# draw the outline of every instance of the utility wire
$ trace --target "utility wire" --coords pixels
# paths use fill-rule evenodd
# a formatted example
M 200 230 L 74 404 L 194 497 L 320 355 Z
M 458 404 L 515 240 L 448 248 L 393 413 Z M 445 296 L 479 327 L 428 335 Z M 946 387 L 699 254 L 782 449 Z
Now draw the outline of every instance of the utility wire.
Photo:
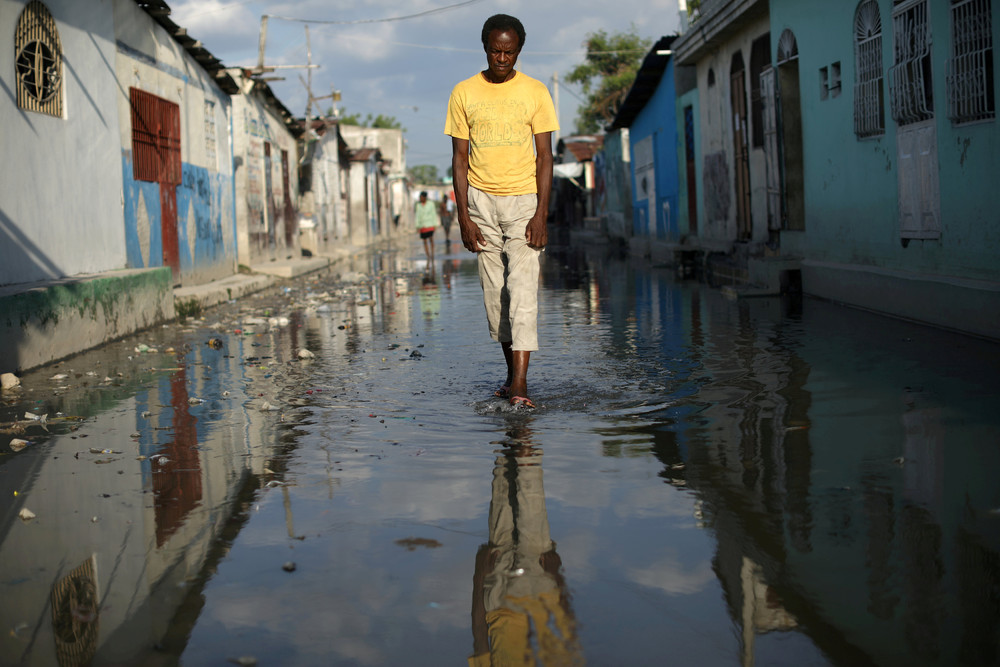
M 401 21 L 435 14 L 482 2 L 484 0 L 466 0 L 462 2 L 408 15 L 375 19 L 368 19 L 348 21 L 325 20 L 319 19 L 303 19 L 295 17 L 290 17 L 271 15 L 265 15 L 271 18 L 302 23 L 336 25 L 351 25 Z
M 351 39 L 367 41 L 376 41 L 381 44 L 433 50 L 483 54 L 482 47 L 478 49 L 437 45 L 431 45 L 399 42 L 386 40 L 378 37 L 366 35 L 343 34 L 338 37 L 342 39 Z M 608 55 L 615 54 L 648 53 L 648 49 L 617 50 L 599 51 L 588 51 L 585 47 L 567 51 L 524 51 L 519 55 L 530 57 L 546 55 L 604 54 Z

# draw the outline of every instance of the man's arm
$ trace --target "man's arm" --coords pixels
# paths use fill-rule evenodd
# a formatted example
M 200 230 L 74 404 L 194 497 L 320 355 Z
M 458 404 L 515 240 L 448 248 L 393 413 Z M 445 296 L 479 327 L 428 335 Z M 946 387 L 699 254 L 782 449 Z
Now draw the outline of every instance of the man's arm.
M 478 252 L 487 245 L 478 226 L 470 218 L 468 207 L 469 140 L 452 137 L 452 174 L 455 197 L 455 207 L 464 247 L 473 252 Z
M 537 205 L 535 214 L 528 223 L 525 234 L 527 243 L 531 247 L 541 249 L 547 244 L 547 226 L 548 208 L 552 184 L 553 158 L 551 146 L 551 131 L 534 135 L 536 156 L 535 163 L 535 172 L 537 195 Z

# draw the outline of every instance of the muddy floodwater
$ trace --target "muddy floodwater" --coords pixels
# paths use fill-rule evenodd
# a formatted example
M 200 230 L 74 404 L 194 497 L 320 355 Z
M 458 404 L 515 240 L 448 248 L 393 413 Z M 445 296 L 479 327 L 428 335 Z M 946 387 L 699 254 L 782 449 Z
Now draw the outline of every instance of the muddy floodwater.
M 1000 654 L 1000 345 L 808 299 L 730 297 L 717 285 L 687 279 L 597 246 L 555 243 L 543 257 L 539 349 L 531 358 L 529 385 L 536 410 L 515 409 L 492 395 L 505 374 L 499 347 L 488 338 L 474 259 L 456 244 L 441 244 L 432 270 L 417 244 L 381 249 L 301 279 L 23 375 L 21 388 L 3 393 L 0 413 L 0 664 L 7 665 L 893 665 L 996 665 Z

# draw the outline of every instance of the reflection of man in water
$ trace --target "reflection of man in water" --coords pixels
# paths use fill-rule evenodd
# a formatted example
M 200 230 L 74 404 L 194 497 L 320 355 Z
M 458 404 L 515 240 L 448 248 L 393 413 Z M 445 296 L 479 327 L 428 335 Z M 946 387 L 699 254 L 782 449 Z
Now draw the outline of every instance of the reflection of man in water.
M 472 667 L 495 665 L 562 665 L 583 663 L 577 642 L 575 624 L 564 580 L 560 572 L 561 562 L 549 532 L 542 479 L 541 452 L 522 440 L 511 446 L 506 455 L 498 458 L 494 470 L 489 520 L 490 541 L 479 549 L 476 559 L 473 587 L 472 621 L 474 653 L 468 660 Z

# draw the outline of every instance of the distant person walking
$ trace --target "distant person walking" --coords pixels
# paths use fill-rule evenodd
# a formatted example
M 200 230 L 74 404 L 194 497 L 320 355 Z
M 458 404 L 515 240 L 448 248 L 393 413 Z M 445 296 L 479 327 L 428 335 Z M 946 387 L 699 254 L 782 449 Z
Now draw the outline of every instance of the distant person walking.
M 547 212 L 552 183 L 553 160 L 550 134 L 559 128 L 552 100 L 545 84 L 513 69 L 526 38 L 522 23 L 510 15 L 498 14 L 487 19 L 480 34 L 489 67 L 456 85 L 450 96 L 444 133 L 452 137 L 452 167 L 456 208 L 464 248 L 477 253 L 490 336 L 501 344 L 507 368 L 507 378 L 495 394 L 509 399 L 513 406 L 535 407 L 528 396 L 527 373 L 531 351 L 537 350 L 537 294 L 539 274 L 539 256 L 547 243 Z
M 442 200 L 440 210 L 440 220 L 446 239 L 446 244 L 450 244 L 450 230 L 453 218 L 454 205 L 452 199 L 446 195 Z
M 420 237 L 423 241 L 425 253 L 430 263 L 433 264 L 434 258 L 434 251 L 433 238 L 434 232 L 438 224 L 438 207 L 436 203 L 428 199 L 428 192 L 422 191 L 419 196 L 419 200 L 415 206 L 415 223 L 419 233 Z

